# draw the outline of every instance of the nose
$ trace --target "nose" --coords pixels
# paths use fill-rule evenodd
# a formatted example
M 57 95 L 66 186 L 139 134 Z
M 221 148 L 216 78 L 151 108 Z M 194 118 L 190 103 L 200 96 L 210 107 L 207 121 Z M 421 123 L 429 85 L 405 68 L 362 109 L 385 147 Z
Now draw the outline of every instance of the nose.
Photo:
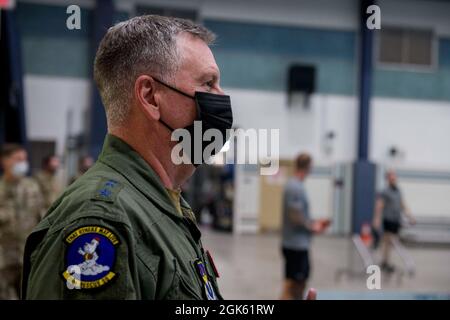
M 217 89 L 215 90 L 217 94 L 224 95 L 225 95 L 225 93 L 220 86 L 217 86 Z

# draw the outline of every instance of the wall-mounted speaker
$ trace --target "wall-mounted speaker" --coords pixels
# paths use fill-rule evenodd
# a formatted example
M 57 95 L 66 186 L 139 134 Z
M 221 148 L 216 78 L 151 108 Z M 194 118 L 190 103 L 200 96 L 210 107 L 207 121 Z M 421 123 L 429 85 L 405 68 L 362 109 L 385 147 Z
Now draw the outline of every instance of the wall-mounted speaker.
M 288 102 L 291 107 L 292 103 L 292 96 L 296 94 L 304 95 L 305 99 L 305 107 L 309 106 L 309 96 L 315 92 L 316 86 L 316 67 L 313 65 L 308 65 L 294 64 L 289 66 L 288 75 Z

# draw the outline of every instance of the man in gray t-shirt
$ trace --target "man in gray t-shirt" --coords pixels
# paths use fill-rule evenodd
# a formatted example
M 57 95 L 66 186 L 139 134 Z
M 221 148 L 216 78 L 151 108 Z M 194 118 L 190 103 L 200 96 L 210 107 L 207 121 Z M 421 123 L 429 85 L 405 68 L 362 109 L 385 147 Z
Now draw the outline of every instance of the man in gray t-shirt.
M 291 177 L 286 184 L 284 189 L 283 206 L 282 247 L 295 250 L 309 250 L 311 239 L 311 231 L 309 227 L 312 222 L 310 218 L 309 203 L 304 185 L 304 182 L 296 177 Z M 301 223 L 295 224 L 291 223 L 294 218 Z M 290 215 L 293 215 L 292 220 Z M 299 216 L 293 216 L 297 214 Z
M 388 263 L 393 239 L 398 236 L 401 225 L 401 221 L 403 213 L 409 220 L 414 225 L 415 220 L 404 203 L 402 195 L 397 183 L 397 178 L 396 174 L 392 169 L 386 172 L 386 178 L 388 186 L 378 194 L 375 208 L 375 212 L 373 225 L 376 230 L 380 230 L 383 225 L 383 237 L 382 241 L 383 245 L 383 258 L 381 266 L 383 270 L 390 272 L 394 272 L 394 267 Z
M 282 250 L 285 261 L 285 277 L 282 296 L 281 299 L 286 300 L 299 299 L 303 299 L 303 294 L 310 271 L 309 251 L 311 238 L 314 233 L 319 233 L 323 232 L 330 222 L 326 220 L 315 221 L 311 219 L 308 199 L 304 185 L 304 181 L 311 169 L 312 164 L 312 160 L 310 156 L 306 154 L 300 154 L 296 159 L 294 176 L 288 180 L 284 188 L 283 201 L 282 245 Z

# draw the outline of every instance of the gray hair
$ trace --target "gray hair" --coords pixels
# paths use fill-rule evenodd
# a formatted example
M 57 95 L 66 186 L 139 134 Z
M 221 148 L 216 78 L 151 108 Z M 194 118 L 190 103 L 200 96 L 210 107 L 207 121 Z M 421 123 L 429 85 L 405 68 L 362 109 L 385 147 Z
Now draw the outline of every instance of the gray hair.
M 126 118 L 129 110 L 129 102 L 131 98 L 135 81 L 138 76 L 143 73 L 158 77 L 165 82 L 172 78 L 180 64 L 180 55 L 177 49 L 176 41 L 178 34 L 187 33 L 199 38 L 209 45 L 215 40 L 215 35 L 207 29 L 189 20 L 153 15 L 145 15 L 133 18 L 117 24 L 109 29 L 100 43 L 95 57 L 94 68 L 94 78 L 100 93 L 105 109 L 109 127 L 120 126 Z

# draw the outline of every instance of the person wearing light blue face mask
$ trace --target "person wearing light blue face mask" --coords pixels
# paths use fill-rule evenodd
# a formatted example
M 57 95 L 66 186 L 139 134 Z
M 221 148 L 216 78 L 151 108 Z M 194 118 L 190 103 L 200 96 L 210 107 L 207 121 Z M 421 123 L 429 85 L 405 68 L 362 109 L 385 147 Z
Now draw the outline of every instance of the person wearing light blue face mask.
M 31 231 L 34 226 L 39 222 L 43 212 L 43 204 L 40 190 L 36 182 L 30 178 L 25 177 L 29 170 L 29 166 L 25 149 L 19 145 L 13 144 L 8 144 L 3 146 L 1 153 L 1 163 L 4 173 L 0 180 L 0 299 L 13 299 L 18 298 L 20 277 L 20 271 L 22 263 L 23 249 L 26 237 Z

